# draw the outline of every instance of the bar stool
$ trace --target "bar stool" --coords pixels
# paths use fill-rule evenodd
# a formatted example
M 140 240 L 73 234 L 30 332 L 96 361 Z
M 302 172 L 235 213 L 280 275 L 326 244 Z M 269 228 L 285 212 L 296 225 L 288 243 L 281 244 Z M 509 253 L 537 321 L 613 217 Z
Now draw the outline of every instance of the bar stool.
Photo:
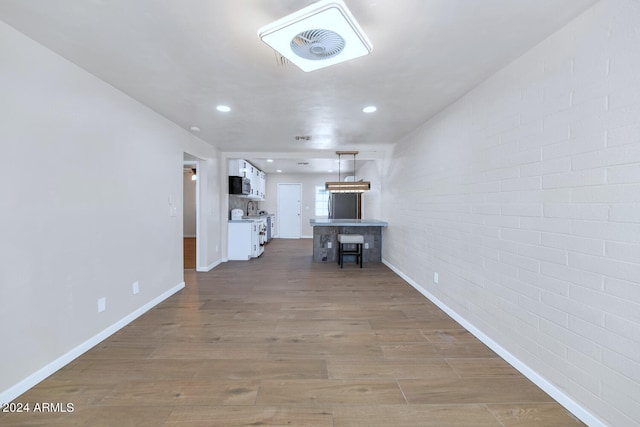
M 344 256 L 347 255 L 356 255 L 356 260 L 359 264 L 361 269 L 363 265 L 363 249 L 364 239 L 363 235 L 351 234 L 338 234 L 337 238 L 338 242 L 338 261 L 340 265 L 340 268 L 343 268 Z M 349 244 L 355 244 L 356 246 L 355 250 L 351 250 L 345 249 L 344 245 L 348 245 Z

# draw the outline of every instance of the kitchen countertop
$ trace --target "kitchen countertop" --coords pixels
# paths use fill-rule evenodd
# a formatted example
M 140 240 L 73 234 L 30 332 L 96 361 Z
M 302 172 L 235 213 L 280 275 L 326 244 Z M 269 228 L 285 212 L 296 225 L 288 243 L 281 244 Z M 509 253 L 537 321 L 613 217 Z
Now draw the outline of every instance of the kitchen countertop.
M 271 214 L 266 214 L 262 215 L 254 215 L 244 216 L 240 219 L 235 219 L 237 220 L 230 219 L 229 222 L 233 223 L 252 222 L 258 220 L 262 220 L 267 218 Z
M 319 226 L 362 226 L 364 227 L 369 226 L 388 227 L 388 222 L 375 219 L 330 219 L 322 218 L 320 219 L 310 219 L 310 224 L 312 227 Z

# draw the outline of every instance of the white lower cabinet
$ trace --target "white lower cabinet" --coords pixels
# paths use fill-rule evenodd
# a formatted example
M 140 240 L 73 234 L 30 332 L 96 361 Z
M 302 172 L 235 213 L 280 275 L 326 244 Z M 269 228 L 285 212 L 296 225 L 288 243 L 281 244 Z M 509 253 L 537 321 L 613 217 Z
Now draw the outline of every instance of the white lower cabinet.
M 228 224 L 228 260 L 246 260 L 260 256 L 264 250 L 264 245 L 262 237 L 264 232 L 263 222 L 255 220 L 245 220 L 241 221 L 230 221 Z

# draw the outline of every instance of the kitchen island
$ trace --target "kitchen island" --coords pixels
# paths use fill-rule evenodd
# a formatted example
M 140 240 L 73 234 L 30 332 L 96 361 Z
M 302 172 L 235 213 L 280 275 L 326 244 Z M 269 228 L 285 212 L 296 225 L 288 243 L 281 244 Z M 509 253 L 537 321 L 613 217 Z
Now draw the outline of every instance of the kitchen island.
M 388 226 L 387 222 L 374 219 L 311 219 L 310 224 L 313 228 L 313 261 L 318 262 L 337 262 L 338 245 L 337 238 L 337 234 L 358 234 L 363 235 L 365 244 L 363 252 L 363 259 L 365 263 L 369 261 L 378 262 L 382 261 L 382 228 Z

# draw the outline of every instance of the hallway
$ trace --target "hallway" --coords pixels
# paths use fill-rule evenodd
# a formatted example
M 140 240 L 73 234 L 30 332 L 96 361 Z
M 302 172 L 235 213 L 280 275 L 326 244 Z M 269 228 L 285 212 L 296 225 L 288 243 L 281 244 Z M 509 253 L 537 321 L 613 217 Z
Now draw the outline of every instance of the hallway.
M 582 424 L 383 264 L 366 264 L 362 270 L 350 263 L 342 270 L 336 265 L 311 262 L 312 241 L 273 239 L 262 257 L 246 262 L 228 262 L 207 273 L 185 272 L 186 289 L 176 294 L 14 401 L 73 403 L 73 413 L 0 413 L 0 424 L 7 426 L 39 425 L 196 426 L 288 425 L 293 426 L 519 426 L 569 426 Z

